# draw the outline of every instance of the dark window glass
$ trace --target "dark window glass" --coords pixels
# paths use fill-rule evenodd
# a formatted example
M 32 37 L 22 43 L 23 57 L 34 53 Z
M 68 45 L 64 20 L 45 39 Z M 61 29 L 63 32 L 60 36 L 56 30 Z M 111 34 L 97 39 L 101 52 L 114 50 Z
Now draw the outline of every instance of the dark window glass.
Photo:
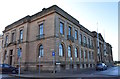
M 44 52 L 42 44 L 41 46 L 40 44 L 38 56 L 43 57 Z
M 5 41 L 6 46 L 8 43 L 8 36 L 7 34 Z
M 12 42 L 16 41 L 15 40 L 15 33 L 12 33 Z
M 77 59 L 78 55 L 78 50 L 79 49 L 75 48 L 75 56 Z
M 64 54 L 63 45 L 61 43 L 59 46 L 59 56 L 63 56 Z
M 71 52 L 71 48 L 72 47 L 68 46 L 68 57 L 72 57 Z
M 94 59 L 94 52 L 92 52 L 92 57 L 90 58 Z
M 60 34 L 64 34 L 64 25 L 61 21 L 60 24 Z
M 87 50 L 85 50 L 85 58 L 87 58 Z
M 91 52 L 89 50 L 89 59 L 91 59 Z
M 91 40 L 91 45 L 93 48 L 93 40 Z M 97 44 L 97 46 L 98 46 L 98 45 Z
M 81 58 L 83 58 L 83 50 L 81 48 Z
M 80 33 L 79 40 L 80 45 L 82 41 L 82 35 Z
M 23 40 L 23 30 L 20 30 L 20 40 Z
M 40 33 L 38 34 L 43 35 L 43 23 L 39 25 L 39 31 Z
M 78 37 L 78 33 L 76 29 L 75 31 L 75 38 L 77 41 Z
M 84 43 L 86 44 L 87 43 L 86 38 L 84 35 Z
M 71 27 L 69 25 L 68 31 L 68 35 L 71 36 L 72 34 Z
M 10 66 L 6 64 L 4 64 L 5 69 L 6 68 L 9 68 Z
M 88 38 L 88 45 L 90 45 L 90 38 Z

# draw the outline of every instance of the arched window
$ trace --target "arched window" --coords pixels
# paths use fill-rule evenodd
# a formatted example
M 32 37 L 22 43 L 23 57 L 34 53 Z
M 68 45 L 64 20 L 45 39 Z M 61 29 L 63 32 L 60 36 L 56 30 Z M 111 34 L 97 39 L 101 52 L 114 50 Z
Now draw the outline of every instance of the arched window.
M 64 56 L 64 54 L 63 45 L 61 43 L 59 46 L 59 56 Z
M 38 57 L 41 56 L 39 57 L 43 57 L 44 52 L 43 47 L 43 45 L 40 45 L 39 48 Z
M 71 48 L 71 46 L 68 46 L 68 57 L 72 57 Z
M 75 48 L 75 57 L 78 58 L 78 50 L 79 49 Z

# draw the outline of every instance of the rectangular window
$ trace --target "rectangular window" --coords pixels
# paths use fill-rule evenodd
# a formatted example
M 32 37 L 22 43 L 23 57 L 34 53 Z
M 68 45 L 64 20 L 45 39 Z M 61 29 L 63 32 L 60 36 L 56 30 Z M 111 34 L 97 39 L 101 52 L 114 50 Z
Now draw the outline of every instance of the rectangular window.
M 88 45 L 90 45 L 90 38 L 88 38 Z
M 68 57 L 72 57 L 71 52 L 71 47 L 69 45 L 68 50 Z
M 87 44 L 86 36 L 84 36 L 83 46 L 86 46 Z
M 86 37 L 84 35 L 84 42 L 86 45 Z
M 75 50 L 75 57 L 78 58 L 78 51 L 76 47 Z
M 82 35 L 80 33 L 79 40 L 79 44 L 81 44 L 82 40 Z
M 39 34 L 41 35 L 45 34 L 43 32 L 43 23 L 39 25 Z
M 81 48 L 81 58 L 83 58 L 83 50 Z
M 87 50 L 85 50 L 85 59 L 87 59 Z
M 78 37 L 78 33 L 76 29 L 75 31 L 75 38 L 77 41 Z
M 71 27 L 69 25 L 68 31 L 68 35 L 71 36 L 72 34 Z
M 12 33 L 12 37 L 11 42 L 14 42 L 15 40 L 15 33 Z
M 89 59 L 91 59 L 91 52 L 89 50 Z
M 92 52 L 92 57 L 90 58 L 94 59 L 94 52 Z
M 23 30 L 20 30 L 20 41 L 24 40 L 23 39 Z
M 88 38 L 88 46 L 90 49 L 90 38 Z
M 60 34 L 62 34 L 63 36 L 64 32 L 64 25 L 61 21 L 60 24 Z
M 6 47 L 8 44 L 8 35 L 6 35 L 5 42 Z
M 91 45 L 93 48 L 93 40 L 91 40 Z M 98 46 L 98 45 L 97 44 L 97 46 Z

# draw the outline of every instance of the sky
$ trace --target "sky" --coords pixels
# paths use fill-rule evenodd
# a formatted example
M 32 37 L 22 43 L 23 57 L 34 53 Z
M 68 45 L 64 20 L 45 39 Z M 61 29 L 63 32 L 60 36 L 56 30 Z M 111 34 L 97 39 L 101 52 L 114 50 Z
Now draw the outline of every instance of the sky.
M 91 31 L 97 31 L 97 26 L 98 28 L 98 32 L 102 34 L 102 35 L 105 39 L 105 41 L 111 44 L 113 49 L 113 58 L 114 60 L 118 60 L 118 0 L 83 0 L 48 0 L 1 0 L 0 3 L 0 34 L 2 34 L 2 32 L 6 26 L 28 15 L 32 15 L 36 13 L 41 11 L 43 8 L 47 8 L 53 5 L 57 5 L 72 16 L 77 19 L 80 23 L 81 24 L 85 27 Z M 98 22 L 98 26 L 97 24 Z

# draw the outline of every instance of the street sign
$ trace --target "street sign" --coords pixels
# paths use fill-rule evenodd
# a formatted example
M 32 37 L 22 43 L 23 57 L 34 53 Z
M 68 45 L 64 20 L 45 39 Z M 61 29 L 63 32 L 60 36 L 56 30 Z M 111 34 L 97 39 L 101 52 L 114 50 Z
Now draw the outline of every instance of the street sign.
M 55 52 L 53 50 L 52 55 L 53 56 L 55 56 Z
M 53 64 L 54 70 L 53 68 L 53 73 L 55 73 L 55 52 L 53 50 L 52 54 L 53 58 Z

